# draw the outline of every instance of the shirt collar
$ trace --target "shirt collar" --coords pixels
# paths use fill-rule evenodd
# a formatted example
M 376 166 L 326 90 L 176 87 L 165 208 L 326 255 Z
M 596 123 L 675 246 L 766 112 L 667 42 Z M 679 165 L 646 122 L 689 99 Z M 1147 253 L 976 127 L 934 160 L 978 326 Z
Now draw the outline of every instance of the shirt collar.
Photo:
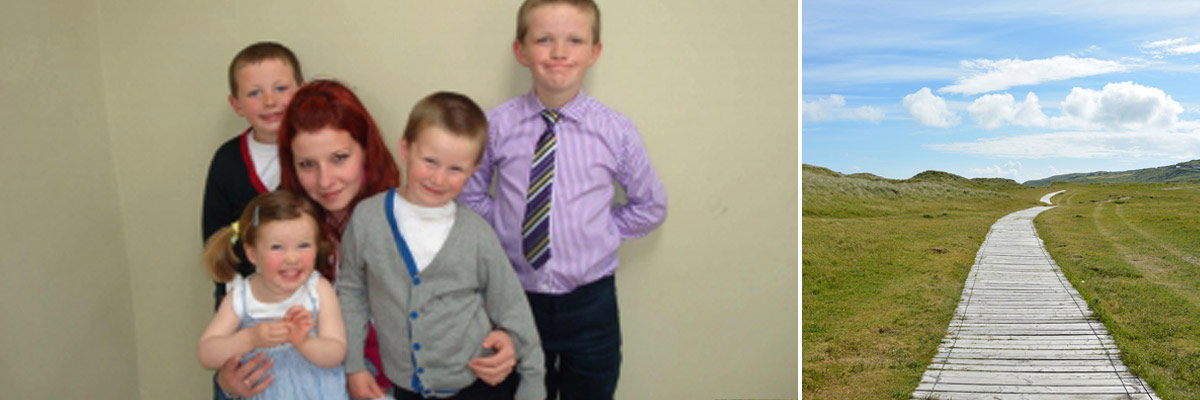
M 451 201 L 441 206 L 433 207 L 422 206 L 412 203 L 406 199 L 399 192 L 401 188 L 397 188 L 395 204 L 397 209 L 401 209 L 407 211 L 420 220 L 441 220 L 450 219 L 456 214 L 456 201 Z
M 585 91 L 581 89 L 574 98 L 562 107 L 557 110 L 562 118 L 579 121 L 587 109 L 586 105 L 591 99 Z M 540 112 L 546 108 L 537 96 L 535 91 L 532 90 L 524 96 L 524 113 L 525 118 L 540 118 Z

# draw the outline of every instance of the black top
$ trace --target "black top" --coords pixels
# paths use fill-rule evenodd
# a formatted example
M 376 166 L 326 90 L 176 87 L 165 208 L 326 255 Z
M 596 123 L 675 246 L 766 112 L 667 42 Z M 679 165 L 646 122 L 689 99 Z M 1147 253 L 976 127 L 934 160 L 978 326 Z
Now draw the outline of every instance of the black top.
M 240 217 L 246 205 L 261 192 L 265 192 L 266 188 L 262 186 L 253 167 L 246 141 L 249 140 L 250 129 L 227 141 L 218 148 L 211 161 L 206 182 L 202 215 L 202 234 L 205 241 L 220 229 L 229 225 Z M 242 262 L 236 268 L 241 275 L 247 276 L 254 272 L 254 266 L 247 261 L 240 243 L 235 249 L 235 253 Z M 224 283 L 216 283 L 214 294 L 217 307 L 225 295 Z

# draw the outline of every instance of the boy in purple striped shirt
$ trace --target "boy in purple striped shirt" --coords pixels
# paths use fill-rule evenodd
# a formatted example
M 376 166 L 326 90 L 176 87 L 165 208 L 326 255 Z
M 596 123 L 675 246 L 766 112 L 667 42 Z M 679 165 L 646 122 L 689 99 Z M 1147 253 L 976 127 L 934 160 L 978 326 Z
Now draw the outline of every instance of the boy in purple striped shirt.
M 643 236 L 665 221 L 667 202 L 665 190 L 649 160 L 639 134 L 630 120 L 587 95 L 582 89 L 584 75 L 600 56 L 600 12 L 592 0 L 526 0 L 519 10 L 516 40 L 512 43 L 515 58 L 532 72 L 533 91 L 512 99 L 489 111 L 489 138 L 481 164 L 458 199 L 488 220 L 493 226 L 529 298 L 546 358 L 548 399 L 613 398 L 621 363 L 619 321 L 613 275 L 618 265 L 617 248 L 623 239 Z M 614 181 L 621 185 L 628 200 L 623 204 L 614 204 Z M 494 178 L 497 186 L 494 196 L 487 191 Z

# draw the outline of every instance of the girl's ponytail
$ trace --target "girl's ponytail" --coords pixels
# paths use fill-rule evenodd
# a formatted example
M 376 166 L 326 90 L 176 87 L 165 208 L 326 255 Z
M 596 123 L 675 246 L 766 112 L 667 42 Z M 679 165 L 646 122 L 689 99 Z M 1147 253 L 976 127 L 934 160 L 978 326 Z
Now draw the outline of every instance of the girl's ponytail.
M 241 245 L 240 240 L 234 241 L 239 236 L 237 230 L 238 222 L 220 229 L 207 240 L 203 252 L 203 261 L 206 272 L 217 282 L 226 283 L 231 282 L 236 274 L 235 266 L 241 262 L 234 252 L 234 246 Z

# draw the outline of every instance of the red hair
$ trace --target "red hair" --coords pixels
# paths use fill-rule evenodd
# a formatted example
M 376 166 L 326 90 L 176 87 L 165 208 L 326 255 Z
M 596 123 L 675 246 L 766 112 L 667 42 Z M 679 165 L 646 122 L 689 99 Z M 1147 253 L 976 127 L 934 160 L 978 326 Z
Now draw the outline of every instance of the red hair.
M 292 98 L 285 111 L 278 138 L 279 154 L 281 169 L 281 188 L 308 196 L 297 176 L 292 150 L 292 141 L 302 132 L 313 132 L 329 127 L 346 131 L 364 149 L 364 183 L 360 192 L 355 195 L 348 206 L 350 210 L 362 199 L 399 185 L 399 170 L 372 118 L 356 95 L 342 83 L 331 80 L 314 80 L 301 87 Z M 328 228 L 325 232 L 339 238 L 345 226 L 331 226 L 335 221 L 329 221 L 328 211 L 320 207 L 321 221 Z

